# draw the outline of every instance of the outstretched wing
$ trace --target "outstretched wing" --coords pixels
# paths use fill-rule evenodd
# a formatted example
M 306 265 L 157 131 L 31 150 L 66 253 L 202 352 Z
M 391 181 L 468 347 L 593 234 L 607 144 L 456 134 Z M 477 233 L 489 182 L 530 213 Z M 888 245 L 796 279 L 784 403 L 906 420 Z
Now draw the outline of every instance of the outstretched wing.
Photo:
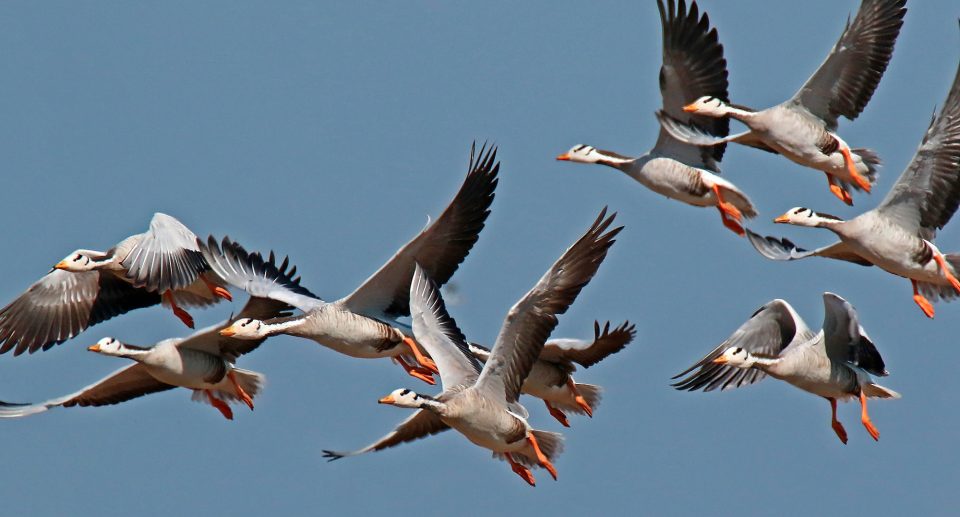
M 300 279 L 296 274 L 296 266 L 287 271 L 288 261 L 286 257 L 278 267 L 272 252 L 266 261 L 259 253 L 248 253 L 240 244 L 233 242 L 228 236 L 222 239 L 222 249 L 213 236 L 209 236 L 207 243 L 198 242 L 200 249 L 212 270 L 231 286 L 244 290 L 253 297 L 268 298 L 282 302 L 306 312 L 323 304 L 322 300 L 300 284 Z
M 480 374 L 482 366 L 479 360 L 473 356 L 463 334 L 447 311 L 443 300 L 435 284 L 427 276 L 420 264 L 415 264 L 415 270 L 410 288 L 410 304 L 414 337 L 436 363 L 444 390 L 449 390 L 456 386 L 472 386 Z
M 488 216 L 498 180 L 499 164 L 496 160 L 497 148 L 483 146 L 476 156 L 475 145 L 471 147 L 469 171 L 463 184 L 454 198 L 440 216 L 403 247 L 383 266 L 352 293 L 338 302 L 353 312 L 376 317 L 386 316 L 397 317 L 410 315 L 409 288 L 414 270 L 414 263 L 419 263 L 431 279 L 439 285 L 446 283 L 466 257 L 476 242 Z
M 770 236 L 762 236 L 746 228 L 747 238 L 753 247 L 762 255 L 770 260 L 785 261 L 797 260 L 813 256 L 817 256 L 851 262 L 863 266 L 872 266 L 873 264 L 853 251 L 848 245 L 841 241 L 837 241 L 833 244 L 813 250 L 806 250 L 798 247 L 786 238 L 778 238 Z
M 692 1 L 688 11 L 685 0 L 680 0 L 675 4 L 674 0 L 657 0 L 663 35 L 663 62 L 660 70 L 659 79 L 664 111 L 682 123 L 695 125 L 715 135 L 726 136 L 729 130 L 729 119 L 725 117 L 717 118 L 692 115 L 683 111 L 684 106 L 703 96 L 711 96 L 728 102 L 728 74 L 722 46 L 719 42 L 716 29 L 711 27 L 707 14 L 700 15 L 696 2 Z M 720 142 L 711 147 L 699 147 L 676 140 L 662 128 L 655 147 L 658 152 L 674 157 L 692 166 L 697 166 L 719 172 L 718 162 L 722 159 L 726 145 Z
M 875 346 L 859 323 L 857 313 L 854 307 L 844 299 L 836 294 L 827 292 L 823 294 L 825 312 L 823 325 L 826 353 L 831 360 L 859 368 L 873 375 L 882 376 L 888 375 L 884 362 Z
M 25 292 L 0 311 L 0 354 L 13 350 L 15 357 L 26 351 L 33 353 L 41 349 L 46 350 L 79 334 L 89 327 L 132 310 L 159 304 L 162 300 L 158 293 L 137 288 L 109 272 L 88 271 L 75 273 L 62 270 L 53 270 L 28 288 Z
M 421 409 L 417 411 L 399 425 L 391 432 L 375 442 L 361 449 L 348 452 L 325 450 L 322 455 L 332 461 L 345 457 L 349 457 L 380 450 L 429 436 L 450 429 L 434 412 Z
M 548 337 L 558 323 L 557 315 L 564 313 L 595 274 L 622 227 L 607 231 L 616 216 L 615 212 L 607 218 L 605 207 L 590 229 L 568 249 L 551 267 L 534 287 L 510 309 L 487 361 L 475 386 L 477 390 L 482 390 L 494 400 L 504 400 L 507 405 L 517 402 L 521 387 L 534 363 L 539 356 Z
M 905 0 L 863 0 L 857 14 L 852 23 L 848 22 L 841 36 L 824 62 L 789 102 L 801 106 L 825 122 L 830 131 L 835 131 L 840 115 L 852 120 L 857 118 L 871 98 L 889 62 L 906 13 Z
M 95 383 L 71 394 L 44 402 L 35 404 L 19 404 L 4 402 L 0 402 L 0 418 L 17 418 L 43 412 L 51 408 L 61 406 L 65 407 L 80 406 L 101 406 L 121 403 L 141 396 L 171 389 L 176 386 L 163 383 L 152 377 L 141 363 L 134 363 L 115 372 Z
M 632 341 L 636 334 L 635 325 L 627 321 L 610 331 L 610 321 L 605 323 L 601 333 L 599 322 L 595 321 L 594 327 L 595 335 L 593 341 L 570 339 L 560 339 L 547 341 L 540 355 L 540 359 L 553 362 L 566 361 L 575 362 L 586 368 L 621 350 Z
M 136 237 L 136 242 L 121 262 L 127 276 L 136 286 L 161 293 L 169 290 L 186 288 L 195 282 L 201 273 L 209 269 L 197 245 L 197 236 L 178 220 L 171 216 L 161 213 L 155 213 L 148 231 Z
M 730 347 L 740 347 L 755 355 L 770 357 L 776 357 L 791 343 L 798 334 L 812 334 L 807 326 L 787 302 L 777 299 L 766 304 L 757 311 L 728 338 L 688 369 L 671 378 L 675 380 L 688 376 L 671 385 L 679 390 L 696 391 L 696 390 L 711 391 L 718 388 L 725 390 L 755 383 L 766 377 L 766 373 L 756 368 L 746 369 L 712 362 Z
M 960 68 L 958 68 L 953 84 L 940 114 L 934 118 L 924 136 L 920 146 L 910 163 L 877 209 L 880 213 L 897 220 L 900 225 L 917 232 L 920 236 L 929 240 L 948 222 L 960 204 Z

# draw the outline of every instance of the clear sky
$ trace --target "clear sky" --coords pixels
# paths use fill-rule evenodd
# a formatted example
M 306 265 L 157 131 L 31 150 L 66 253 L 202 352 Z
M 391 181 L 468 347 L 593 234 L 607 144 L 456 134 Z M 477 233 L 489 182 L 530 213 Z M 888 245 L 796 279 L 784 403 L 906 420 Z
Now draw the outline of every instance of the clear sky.
M 469 339 L 492 344 L 505 312 L 608 204 L 626 227 L 597 276 L 562 320 L 555 336 L 589 337 L 594 319 L 637 322 L 638 339 L 624 351 L 575 377 L 607 388 L 596 418 L 572 417 L 556 483 L 541 470 L 534 490 L 486 452 L 452 432 L 391 450 L 327 464 L 320 450 L 357 448 L 380 436 L 409 414 L 375 401 L 397 387 L 428 388 L 386 361 L 351 359 L 295 337 L 271 339 L 239 365 L 267 374 L 269 383 L 252 413 L 239 407 L 232 423 L 179 389 L 108 408 L 72 408 L 0 424 L 5 445 L 0 473 L 0 513 L 10 515 L 197 514 L 264 515 L 321 513 L 422 515 L 508 513 L 784 514 L 935 515 L 956 511 L 960 417 L 957 413 L 960 304 L 938 303 L 936 320 L 927 320 L 912 301 L 909 282 L 878 270 L 818 259 L 786 264 L 767 261 L 721 226 L 716 212 L 663 199 L 611 168 L 554 162 L 554 157 L 580 142 L 636 156 L 656 139 L 661 30 L 654 0 L 595 2 L 167 2 L 0 2 L 0 147 L 3 157 L 0 222 L 4 245 L 0 304 L 12 299 L 74 248 L 104 249 L 145 228 L 155 210 L 176 216 L 199 234 L 230 235 L 250 248 L 290 254 L 311 290 L 330 300 L 349 293 L 449 202 L 464 176 L 472 139 L 500 145 L 501 179 L 487 228 L 455 278 L 459 300 L 449 308 Z M 753 149 L 730 147 L 723 163 L 724 175 L 749 193 L 761 213 L 752 229 L 785 235 L 807 248 L 832 241 L 826 231 L 772 225 L 772 218 L 799 204 L 847 218 L 876 205 L 911 158 L 936 105 L 942 104 L 960 59 L 959 5 L 954 0 L 912 0 L 890 67 L 862 117 L 840 123 L 845 141 L 877 150 L 885 162 L 874 196 L 855 195 L 856 207 L 845 208 L 828 192 L 823 175 Z M 902 400 L 871 403 L 879 444 L 861 427 L 856 403 L 839 408 L 851 441 L 844 447 L 830 428 L 828 402 L 773 379 L 725 394 L 676 392 L 668 380 L 722 341 L 760 305 L 776 297 L 788 299 L 812 327 L 819 328 L 826 289 L 853 302 L 892 374 L 881 383 L 904 394 Z M 825 57 L 858 1 L 703 0 L 726 48 L 733 101 L 760 109 L 789 97 Z M 43 354 L 0 357 L 0 400 L 37 401 L 71 392 L 126 364 L 84 349 L 106 335 L 143 346 L 188 331 L 168 312 L 157 307 L 117 318 Z M 526 399 L 534 426 L 560 430 L 538 400 Z M 193 313 L 202 326 L 224 319 L 243 302 Z M 960 223 L 937 236 L 941 250 L 960 250 Z

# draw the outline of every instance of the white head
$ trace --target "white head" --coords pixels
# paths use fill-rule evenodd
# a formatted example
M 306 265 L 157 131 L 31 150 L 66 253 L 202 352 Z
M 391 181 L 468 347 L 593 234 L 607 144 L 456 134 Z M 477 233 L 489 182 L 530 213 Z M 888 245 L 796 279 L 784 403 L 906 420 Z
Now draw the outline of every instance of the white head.
M 377 401 L 382 404 L 391 404 L 399 407 L 414 408 L 419 408 L 424 404 L 425 400 L 433 400 L 431 398 L 418 394 L 409 389 L 404 388 L 395 390 L 388 395 Z
M 598 163 L 602 157 L 600 153 L 594 147 L 582 144 L 580 144 L 571 148 L 568 152 L 558 156 L 556 159 L 560 161 L 569 161 L 583 163 Z
M 266 330 L 265 326 L 261 320 L 249 318 L 240 318 L 232 323 L 231 325 L 220 330 L 219 334 L 226 337 L 232 337 L 240 339 L 257 339 L 269 336 Z
M 116 356 L 123 354 L 125 350 L 124 344 L 112 337 L 105 337 L 92 346 L 88 347 L 89 351 L 100 353 L 105 355 Z
M 713 363 L 720 364 L 724 364 L 740 368 L 750 368 L 756 363 L 757 359 L 745 349 L 740 347 L 729 347 L 721 355 L 712 361 Z
M 796 207 L 789 210 L 782 215 L 774 219 L 774 223 L 779 223 L 813 227 L 818 227 L 831 224 L 832 223 L 843 222 L 843 220 L 833 215 L 817 213 L 808 208 L 802 207 Z
M 704 96 L 683 107 L 684 112 L 707 116 L 718 117 L 726 116 L 729 112 L 728 105 L 716 97 L 710 96 Z
M 73 252 L 55 265 L 54 269 L 64 270 L 74 272 L 90 271 L 96 269 L 104 264 L 102 253 L 79 249 Z

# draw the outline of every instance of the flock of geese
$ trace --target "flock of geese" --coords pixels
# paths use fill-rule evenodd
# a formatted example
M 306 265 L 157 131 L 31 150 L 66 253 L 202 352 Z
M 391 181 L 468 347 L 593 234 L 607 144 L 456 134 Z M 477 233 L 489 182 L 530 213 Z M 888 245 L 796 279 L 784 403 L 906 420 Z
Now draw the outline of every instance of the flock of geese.
M 350 295 L 327 302 L 305 287 L 288 259 L 249 251 L 229 237 L 201 239 L 172 216 L 156 213 L 146 232 L 126 238 L 108 251 L 76 250 L 0 311 L 0 353 L 35 353 L 71 339 L 94 325 L 136 309 L 162 304 L 191 329 L 194 321 L 187 310 L 232 300 L 231 289 L 247 292 L 249 299 L 236 317 L 183 338 L 171 338 L 144 348 L 106 336 L 88 350 L 131 360 L 131 364 L 76 392 L 37 404 L 0 402 L 0 417 L 21 417 L 60 407 L 109 405 L 177 387 L 192 389 L 194 400 L 208 403 L 232 420 L 231 403 L 252 407 L 263 385 L 264 375 L 235 366 L 241 357 L 278 333 L 301 337 L 351 357 L 392 360 L 409 375 L 432 386 L 439 375 L 442 391 L 434 396 L 402 388 L 378 401 L 415 411 L 381 439 L 355 451 L 324 451 L 325 457 L 336 459 L 389 448 L 452 428 L 509 463 L 513 471 L 533 486 L 532 468 L 544 468 L 556 479 L 555 459 L 563 447 L 563 435 L 531 427 L 520 394 L 540 398 L 559 423 L 569 428 L 568 412 L 592 416 L 600 400 L 600 387 L 574 381 L 575 364 L 586 368 L 623 349 L 635 336 L 634 324 L 595 323 L 592 340 L 549 339 L 559 320 L 599 269 L 622 227 L 606 209 L 508 312 L 492 348 L 468 341 L 449 312 L 440 292 L 476 244 L 490 212 L 500 168 L 496 147 L 471 148 L 467 176 L 448 207 Z M 819 256 L 875 266 L 912 281 L 914 300 L 930 319 L 935 315 L 930 299 L 950 299 L 960 295 L 960 254 L 943 254 L 932 241 L 960 205 L 960 70 L 939 113 L 935 115 L 912 161 L 879 206 L 848 221 L 800 207 L 788 210 L 774 222 L 825 228 L 839 236 L 836 243 L 810 252 L 783 238 L 762 236 L 745 227 L 744 219 L 759 215 L 746 194 L 720 175 L 719 165 L 729 141 L 761 149 L 824 173 L 832 194 L 852 205 L 852 190 L 871 193 L 880 160 L 873 150 L 852 147 L 836 133 L 840 116 L 854 120 L 867 105 L 889 63 L 906 11 L 905 0 L 864 0 L 827 58 L 791 99 L 760 112 L 728 101 L 727 63 L 716 31 L 694 1 L 657 0 L 663 32 L 663 59 L 659 80 L 664 106 L 656 115 L 662 129 L 652 151 L 635 159 L 585 145 L 577 145 L 556 159 L 617 167 L 654 192 L 691 205 L 718 208 L 723 226 L 748 240 L 761 255 L 777 261 Z M 673 379 L 678 390 L 727 390 L 757 382 L 770 375 L 830 401 L 833 430 L 844 444 L 848 434 L 836 417 L 837 401 L 859 399 L 863 425 L 875 441 L 880 435 L 867 413 L 868 398 L 899 398 L 898 393 L 875 383 L 874 378 L 887 375 L 885 364 L 850 303 L 834 293 L 824 293 L 823 328 L 813 331 L 785 300 L 766 303 L 715 349 Z M 745 125 L 747 130 L 730 135 L 730 118 Z

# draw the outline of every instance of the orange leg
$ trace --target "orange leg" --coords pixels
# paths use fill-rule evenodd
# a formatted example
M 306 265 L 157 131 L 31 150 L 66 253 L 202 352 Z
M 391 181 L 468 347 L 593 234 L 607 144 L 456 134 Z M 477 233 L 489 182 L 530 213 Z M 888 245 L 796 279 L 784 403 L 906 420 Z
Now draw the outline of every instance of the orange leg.
M 232 296 L 230 292 L 226 289 L 217 285 L 209 280 L 205 275 L 200 275 L 200 278 L 204 283 L 213 295 L 223 298 L 229 301 L 232 301 Z
M 579 392 L 576 387 L 576 385 L 572 378 L 568 377 L 567 384 L 569 388 L 575 397 L 576 403 L 585 411 L 588 416 L 592 418 L 592 414 L 593 412 L 592 408 L 586 401 Z
M 410 348 L 414 356 L 420 365 L 433 373 L 440 374 L 434 361 L 428 357 L 420 350 L 420 346 L 411 338 L 404 336 L 403 340 Z
M 409 375 L 421 380 L 431 385 L 435 385 L 436 383 L 430 371 L 423 368 L 410 365 L 404 360 L 400 356 L 393 358 L 405 371 Z
M 919 293 L 917 283 L 915 280 L 911 280 L 913 288 L 913 299 L 917 305 L 918 305 L 927 317 L 932 319 L 934 316 L 934 309 L 931 303 L 923 296 Z
M 549 471 L 555 481 L 557 478 L 557 471 L 547 457 L 543 454 L 535 437 L 532 431 L 528 431 L 527 435 L 527 439 L 532 446 L 537 457 L 539 464 Z
M 867 408 L 867 398 L 864 392 L 861 389 L 860 396 L 860 402 L 862 407 L 861 418 L 863 425 L 874 440 L 878 441 L 879 437 L 879 433 L 872 423 L 868 415 Z
M 837 402 L 835 398 L 827 398 L 831 405 L 832 417 L 831 426 L 843 444 L 846 444 L 848 440 L 846 431 L 841 423 L 837 418 Z
M 856 165 L 851 153 L 849 147 L 845 145 L 841 145 L 839 149 L 844 158 L 846 166 L 854 182 L 863 190 L 868 193 L 871 191 L 871 185 L 856 169 Z
M 233 414 L 231 409 L 224 401 L 219 399 L 214 396 L 210 390 L 205 390 L 205 392 L 211 405 L 220 411 L 226 419 L 231 420 L 233 419 Z
M 744 231 L 739 223 L 742 219 L 742 215 L 739 209 L 724 200 L 720 189 L 716 184 L 711 187 L 717 199 L 717 208 L 721 215 L 721 219 L 724 226 L 740 236 L 744 236 Z
M 950 269 L 945 260 L 942 254 L 937 251 L 934 251 L 933 257 L 941 269 L 941 270 L 946 278 L 957 292 L 960 293 L 960 283 L 957 279 L 950 271 Z
M 838 184 L 833 176 L 829 173 L 825 172 L 831 192 L 843 202 L 849 206 L 853 205 L 852 197 L 848 191 Z
M 557 420 L 565 427 L 570 427 L 567 417 L 562 411 L 552 406 L 548 401 L 544 400 L 544 402 L 551 416 L 552 416 Z
M 235 389 L 236 393 L 242 402 L 244 402 L 252 411 L 254 408 L 253 401 L 249 394 L 244 390 L 238 382 L 236 378 L 234 370 L 229 370 L 227 376 L 233 385 Z
M 523 479 L 531 486 L 536 486 L 534 477 L 529 469 L 520 464 L 515 461 L 510 453 L 505 453 L 505 456 L 510 464 L 513 471 L 517 474 Z
M 187 326 L 192 329 L 194 328 L 194 321 L 191 315 L 177 305 L 172 292 L 169 290 L 163 294 L 163 297 L 171 307 L 174 314 L 176 316 Z

